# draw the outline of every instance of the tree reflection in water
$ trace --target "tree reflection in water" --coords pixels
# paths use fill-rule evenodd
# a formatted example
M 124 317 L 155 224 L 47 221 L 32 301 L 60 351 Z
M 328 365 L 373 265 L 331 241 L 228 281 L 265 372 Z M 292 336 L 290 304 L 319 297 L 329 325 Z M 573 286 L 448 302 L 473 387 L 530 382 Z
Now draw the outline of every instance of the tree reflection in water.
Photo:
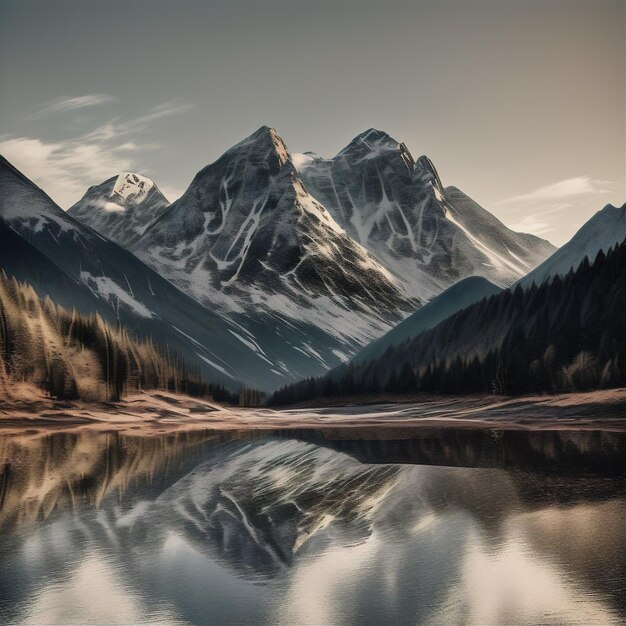
M 147 437 L 85 432 L 0 438 L 0 619 L 10 622 L 158 621 L 175 622 L 395 623 L 622 622 L 626 616 L 622 592 L 626 579 L 624 560 L 626 530 L 622 465 L 625 435 L 611 432 L 525 431 L 498 432 L 467 430 L 402 429 L 378 431 L 336 428 L 323 431 L 221 433 L 199 432 Z

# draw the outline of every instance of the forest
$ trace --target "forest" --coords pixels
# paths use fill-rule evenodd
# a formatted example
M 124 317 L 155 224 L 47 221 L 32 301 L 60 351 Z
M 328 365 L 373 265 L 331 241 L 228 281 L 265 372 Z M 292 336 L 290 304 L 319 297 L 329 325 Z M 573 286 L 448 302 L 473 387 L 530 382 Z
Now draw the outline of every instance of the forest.
M 592 264 L 586 257 L 576 270 L 525 290 L 519 286 L 487 298 L 451 316 L 438 325 L 399 345 L 390 347 L 380 358 L 357 364 L 348 363 L 319 378 L 310 378 L 278 390 L 269 400 L 269 405 L 285 405 L 320 397 L 386 392 L 448 394 L 491 393 L 499 395 L 515 395 L 529 393 L 549 393 L 626 386 L 626 241 L 605 253 L 600 251 Z
M 69 311 L 56 304 L 48 297 L 40 299 L 32 287 L 9 276 L 0 269 L 0 398 L 10 395 L 12 387 L 19 383 L 31 383 L 45 390 L 50 397 L 67 400 L 80 399 L 91 401 L 107 400 L 116 402 L 124 395 L 147 389 L 160 389 L 197 396 L 211 396 L 214 400 L 236 403 L 239 398 L 221 386 L 208 383 L 202 379 L 199 371 L 191 371 L 177 355 L 149 340 L 140 341 L 134 338 L 120 325 L 112 327 L 97 314 L 85 316 L 75 310 Z

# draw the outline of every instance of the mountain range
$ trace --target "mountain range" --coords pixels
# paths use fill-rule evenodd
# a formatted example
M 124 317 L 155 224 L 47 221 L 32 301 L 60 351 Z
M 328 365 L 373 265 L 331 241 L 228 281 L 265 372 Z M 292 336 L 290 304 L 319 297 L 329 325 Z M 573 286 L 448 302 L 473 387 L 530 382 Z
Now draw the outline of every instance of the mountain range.
M 126 250 L 74 219 L 55 204 L 42 190 L 4 159 L 0 159 L 0 224 L 3 244 L 0 248 L 0 266 L 11 272 L 18 280 L 29 282 L 41 297 L 47 295 L 66 308 L 75 307 L 84 314 L 99 312 L 108 323 L 121 323 L 137 336 L 150 337 L 179 354 L 191 364 L 200 366 L 207 379 L 229 385 L 271 385 L 275 380 L 261 357 L 234 336 L 237 326 L 197 303 Z
M 415 160 L 405 145 L 381 131 L 371 129 L 358 136 L 332 159 L 324 159 L 310 153 L 296 157 L 299 173 L 308 191 L 323 204 L 342 227 L 373 254 L 400 279 L 407 293 L 424 303 L 460 279 L 474 275 L 482 276 L 501 286 L 507 286 L 524 275 L 555 250 L 550 243 L 534 236 L 512 231 L 470 198 L 454 187 L 444 187 L 435 166 L 426 155 Z
M 510 230 L 456 187 L 444 187 L 432 162 L 425 156 L 414 159 L 404 144 L 373 128 L 358 136 L 330 160 L 310 153 L 292 154 L 275 130 L 264 126 L 197 173 L 184 194 L 170 205 L 153 180 L 127 171 L 92 187 L 65 213 L 41 190 L 3 158 L 0 162 L 0 229 L 4 245 L 0 253 L 0 266 L 65 307 L 77 306 L 83 313 L 98 312 L 109 322 L 123 323 L 130 331 L 167 345 L 210 379 L 235 389 L 243 385 L 270 390 L 297 380 L 327 372 L 377 340 L 378 348 L 411 337 L 466 305 L 524 278 L 556 250 L 546 240 Z
M 306 191 L 282 140 L 273 129 L 263 127 L 197 174 L 185 193 L 162 214 L 130 248 L 138 257 L 202 303 L 230 315 L 246 328 L 251 321 L 271 327 L 283 321 L 306 323 L 335 337 L 348 353 L 386 330 L 420 303 L 403 295 L 396 278 L 360 245 L 350 238 L 324 207 Z

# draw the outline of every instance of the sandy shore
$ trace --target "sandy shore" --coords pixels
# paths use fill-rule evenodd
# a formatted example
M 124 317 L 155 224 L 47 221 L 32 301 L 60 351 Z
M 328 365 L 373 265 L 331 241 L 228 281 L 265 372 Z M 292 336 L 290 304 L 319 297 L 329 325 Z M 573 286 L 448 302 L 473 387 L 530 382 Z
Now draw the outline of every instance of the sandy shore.
M 546 396 L 529 396 L 513 398 L 489 396 L 442 397 L 420 399 L 416 397 L 379 398 L 371 404 L 337 404 L 333 406 L 289 408 L 282 410 L 229 407 L 205 400 L 156 391 L 128 396 L 118 403 L 61 402 L 48 398 L 39 391 L 31 388 L 0 401 L 0 434 L 65 430 L 113 430 L 140 435 L 204 429 L 221 430 L 260 430 L 351 427 L 384 428 L 446 427 L 457 428 L 557 429 L 626 431 L 626 388 Z

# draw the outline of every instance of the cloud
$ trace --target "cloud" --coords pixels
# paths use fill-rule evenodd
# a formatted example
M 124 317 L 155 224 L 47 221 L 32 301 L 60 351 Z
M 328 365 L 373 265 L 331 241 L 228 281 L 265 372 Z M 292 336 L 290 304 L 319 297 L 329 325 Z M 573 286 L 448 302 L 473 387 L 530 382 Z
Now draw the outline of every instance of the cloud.
M 83 108 L 100 105 L 107 102 L 111 102 L 117 99 L 113 97 L 105 94 L 88 94 L 83 96 L 71 97 L 61 97 L 43 104 L 38 110 L 26 119 L 36 119 L 46 117 L 51 114 L 62 113 Z
M 177 100 L 160 104 L 146 112 L 147 113 L 133 120 L 124 126 L 128 132 L 142 130 L 145 126 L 161 118 L 187 112 L 193 109 L 193 105 L 184 103 Z
M 97 184 L 122 171 L 136 170 L 135 164 L 125 151 L 120 152 L 117 147 L 94 143 L 84 143 L 79 140 L 72 140 L 50 143 L 25 137 L 19 137 L 0 141 L 0 152 L 21 171 L 31 178 L 62 207 L 66 209 L 79 199 L 90 185 Z
M 537 203 L 547 201 L 552 201 L 584 195 L 610 193 L 605 187 L 610 181 L 599 180 L 593 179 L 588 176 L 581 176 L 567 179 L 548 185 L 537 188 L 528 193 L 512 197 L 495 203 L 497 205 L 516 205 Z
M 94 203 L 95 206 L 100 208 L 105 211 L 110 212 L 120 213 L 125 211 L 124 207 L 118 204 L 113 202 L 100 199 L 97 199 Z
M 541 214 L 526 215 L 509 226 L 515 231 L 537 235 L 544 235 L 554 230 L 555 226 L 554 223 L 542 219 L 545 213 L 540 213 Z
M 158 148 L 158 143 L 138 143 L 132 135 L 142 132 L 149 125 L 163 118 L 190 110 L 191 106 L 177 101 L 158 104 L 139 117 L 126 121 L 112 120 L 81 136 L 60 141 L 48 142 L 28 137 L 0 137 L 0 153 L 44 189 L 65 210 L 80 199 L 89 186 L 100 183 L 122 171 L 135 171 L 149 175 L 141 160 L 146 151 Z M 171 200 L 180 195 L 180 190 L 169 187 L 166 196 Z
M 143 130 L 152 123 L 165 117 L 179 114 L 187 112 L 194 108 L 192 104 L 186 104 L 179 101 L 172 101 L 160 104 L 150 109 L 142 115 L 130 120 L 122 122 L 116 119 L 108 121 L 87 134 L 84 139 L 88 140 L 105 141 L 139 132 Z

